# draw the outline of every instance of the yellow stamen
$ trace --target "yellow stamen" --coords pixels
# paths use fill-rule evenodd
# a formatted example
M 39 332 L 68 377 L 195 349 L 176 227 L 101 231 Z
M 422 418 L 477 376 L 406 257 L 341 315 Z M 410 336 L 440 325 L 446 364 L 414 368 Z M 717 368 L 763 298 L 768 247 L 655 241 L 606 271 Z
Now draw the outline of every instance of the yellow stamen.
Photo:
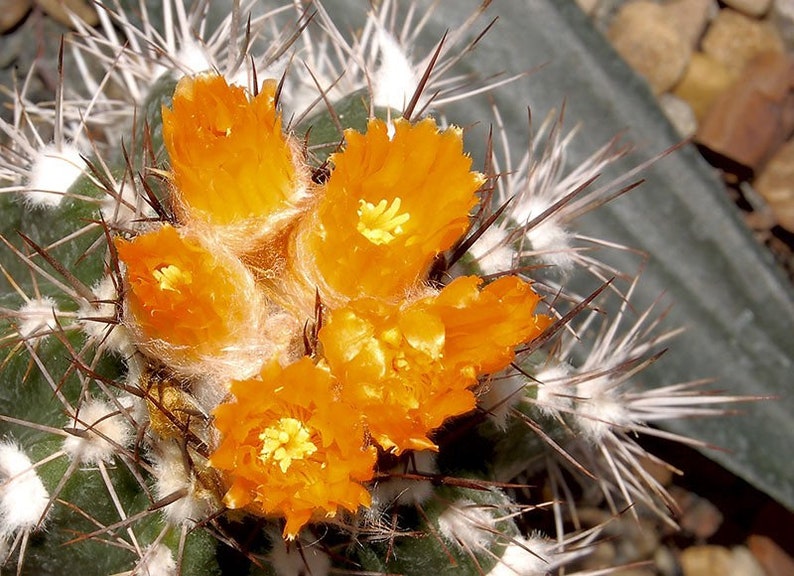
M 187 285 L 192 283 L 192 277 L 190 272 L 183 271 L 178 267 L 174 265 L 169 265 L 158 268 L 152 272 L 155 279 L 159 284 L 159 290 L 179 292 L 179 285 Z
M 376 206 L 360 198 L 357 212 L 359 219 L 357 230 L 371 242 L 377 245 L 389 244 L 398 236 L 403 233 L 402 225 L 410 219 L 410 213 L 399 213 L 401 202 L 400 197 L 395 197 L 389 206 L 384 198 Z
M 294 460 L 301 460 L 317 451 L 317 447 L 310 439 L 310 433 L 299 419 L 292 418 L 281 418 L 276 425 L 265 428 L 263 432 L 258 435 L 263 442 L 259 457 L 264 462 L 275 461 L 285 474 Z

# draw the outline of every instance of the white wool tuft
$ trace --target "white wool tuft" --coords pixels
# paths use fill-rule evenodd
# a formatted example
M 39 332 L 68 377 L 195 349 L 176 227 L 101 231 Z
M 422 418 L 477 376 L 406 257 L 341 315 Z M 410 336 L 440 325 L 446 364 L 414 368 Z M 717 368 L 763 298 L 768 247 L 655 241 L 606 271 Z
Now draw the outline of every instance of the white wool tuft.
M 372 490 L 372 503 L 370 509 L 375 514 L 380 513 L 384 508 L 395 505 L 421 504 L 429 499 L 433 492 L 433 484 L 428 480 L 389 478 L 376 483 Z M 411 453 L 412 462 L 399 465 L 389 471 L 393 473 L 437 474 L 438 470 L 436 464 L 436 453 L 429 451 L 419 451 Z
M 571 398 L 576 392 L 571 383 L 570 366 L 562 363 L 545 367 L 535 374 L 536 386 L 536 405 L 544 413 L 551 416 L 558 416 L 560 412 L 569 410 L 572 402 Z
M 126 417 L 118 412 L 117 407 L 101 399 L 90 399 L 81 404 L 77 413 L 77 419 L 70 418 L 69 426 L 79 430 L 78 434 L 71 434 L 64 439 L 63 448 L 70 458 L 86 465 L 96 465 L 102 462 L 110 462 L 120 446 L 125 447 L 130 444 L 133 439 L 133 431 Z
M 176 62 L 180 69 L 189 74 L 196 74 L 212 70 L 214 66 L 208 53 L 206 48 L 188 36 L 181 39 L 182 43 L 177 53 Z
M 492 514 L 487 508 L 468 499 L 460 499 L 451 505 L 439 516 L 438 523 L 441 534 L 451 542 L 455 543 L 466 549 L 475 551 L 487 546 L 491 541 L 496 530 L 496 520 Z
M 373 84 L 373 99 L 375 106 L 390 108 L 397 110 L 403 110 L 410 100 L 418 84 L 418 80 L 413 67 L 406 53 L 394 37 L 380 27 L 377 32 L 377 40 L 380 57 L 379 65 L 374 75 Z
M 594 442 L 598 442 L 615 427 L 627 426 L 633 424 L 630 408 L 617 394 L 613 380 L 607 377 L 598 377 L 580 383 L 576 388 L 576 394 L 577 400 L 574 405 L 573 416 L 576 420 L 577 428 L 589 439 Z
M 18 314 L 21 321 L 17 329 L 21 338 L 28 338 L 46 332 L 53 330 L 57 327 L 56 317 L 59 312 L 57 307 L 55 301 L 48 297 L 43 297 L 31 300 L 20 307 Z
M 177 572 L 177 564 L 170 549 L 166 546 L 160 543 L 147 548 L 141 560 L 136 567 L 134 574 L 137 576 L 176 576 Z
M 299 550 L 297 542 L 285 543 L 281 536 L 273 536 L 274 545 L 269 557 L 277 576 L 327 576 L 330 571 L 331 563 L 328 556 L 316 546 L 309 545 L 303 541 Z
M 26 203 L 34 207 L 53 208 L 59 205 L 63 197 L 81 176 L 87 167 L 77 148 L 72 145 L 61 145 L 60 150 L 54 144 L 50 144 L 37 153 L 33 160 L 30 170 L 30 175 L 25 194 Z
M 513 262 L 515 255 L 515 250 L 506 244 L 507 233 L 504 229 L 494 226 L 489 226 L 471 247 L 468 252 L 473 256 L 479 268 L 485 274 L 494 274 L 503 273 L 513 268 Z
M 549 553 L 552 546 L 549 542 L 537 538 L 517 539 L 509 543 L 499 561 L 486 576 L 546 576 L 554 566 Z
M 134 349 L 129 331 L 124 325 L 109 323 L 102 319 L 113 319 L 116 315 L 116 306 L 114 302 L 119 298 L 112 277 L 108 275 L 102 278 L 92 289 L 96 299 L 95 302 L 82 302 L 79 311 L 80 325 L 84 333 L 98 342 L 102 342 L 106 347 L 118 353 L 124 357 L 129 357 L 133 355 Z
M 208 517 L 214 508 L 209 493 L 204 490 L 190 471 L 186 469 L 184 458 L 180 447 L 174 442 L 160 444 L 158 453 L 151 456 L 155 470 L 155 482 L 154 486 L 155 494 L 158 499 L 164 499 L 179 491 L 185 491 L 186 495 L 161 509 L 166 519 L 173 524 L 178 525 L 187 523 L 191 525 Z
M 9 539 L 18 531 L 30 531 L 36 528 L 44 513 L 49 501 L 49 495 L 27 455 L 14 442 L 4 441 L 0 443 L 0 542 Z
M 564 272 L 569 272 L 576 262 L 572 256 L 572 234 L 563 227 L 552 217 L 541 223 L 527 232 L 527 237 L 534 253 L 545 263 L 558 267 Z
M 526 238 L 531 248 L 531 253 L 547 264 L 559 267 L 564 272 L 570 271 L 575 262 L 572 256 L 572 234 L 564 227 L 563 222 L 556 214 L 552 214 L 526 232 Z M 526 198 L 517 204 L 512 216 L 520 225 L 525 225 L 542 214 L 558 200 L 555 196 L 539 195 L 540 196 Z

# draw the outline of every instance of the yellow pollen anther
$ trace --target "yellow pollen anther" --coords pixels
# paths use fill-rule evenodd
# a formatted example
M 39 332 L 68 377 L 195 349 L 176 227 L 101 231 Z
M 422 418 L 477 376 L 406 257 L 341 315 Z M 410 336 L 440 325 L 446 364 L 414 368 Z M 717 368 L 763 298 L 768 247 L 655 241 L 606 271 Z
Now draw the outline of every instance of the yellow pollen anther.
M 167 265 L 159 268 L 153 271 L 154 278 L 159 284 L 160 290 L 167 291 L 179 291 L 179 285 L 186 285 L 192 283 L 192 277 L 190 272 L 186 272 L 174 265 Z
M 265 428 L 259 437 L 263 444 L 258 458 L 266 463 L 272 460 L 278 464 L 282 471 L 286 473 L 293 460 L 301 460 L 317 451 L 317 447 L 310 439 L 310 433 L 299 419 L 292 418 L 281 418 L 276 425 Z
M 400 197 L 395 197 L 389 206 L 384 198 L 376 206 L 362 199 L 359 200 L 359 208 L 357 212 L 359 219 L 357 230 L 371 242 L 377 245 L 387 244 L 394 240 L 397 236 L 403 233 L 402 225 L 410 219 L 410 214 L 406 213 L 400 214 L 401 201 Z

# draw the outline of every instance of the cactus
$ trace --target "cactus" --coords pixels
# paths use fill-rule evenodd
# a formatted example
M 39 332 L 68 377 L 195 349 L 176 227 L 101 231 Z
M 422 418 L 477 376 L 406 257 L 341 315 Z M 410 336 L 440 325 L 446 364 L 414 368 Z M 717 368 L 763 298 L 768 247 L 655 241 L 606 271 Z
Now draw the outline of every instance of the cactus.
M 661 345 L 677 333 L 662 327 L 655 307 L 637 313 L 629 306 L 639 275 L 609 268 L 576 232 L 575 218 L 634 186 L 632 174 L 595 187 L 594 178 L 628 150 L 610 141 L 574 170 L 565 167 L 566 134 L 559 118 L 550 118 L 528 144 L 507 142 L 497 133 L 481 171 L 465 151 L 462 130 L 444 123 L 444 100 L 473 97 L 495 84 L 469 86 L 453 76 L 458 56 L 476 43 L 481 9 L 421 58 L 399 18 L 415 19 L 387 0 L 372 10 L 357 37 L 347 37 L 320 3 L 250 16 L 238 6 L 209 33 L 212 13 L 187 11 L 178 0 L 165 4 L 162 30 L 114 4 L 99 2 L 97 29 L 73 17 L 78 34 L 62 52 L 55 108 L 29 101 L 24 82 L 15 89 L 13 120 L 0 123 L 7 140 L 0 163 L 3 253 L 2 338 L 6 348 L 0 393 L 0 562 L 22 574 L 326 574 L 332 569 L 371 574 L 543 574 L 585 555 L 599 530 L 563 531 L 576 512 L 570 482 L 592 483 L 612 512 L 650 510 L 670 522 L 670 498 L 639 463 L 647 455 L 633 435 L 658 433 L 649 425 L 662 418 L 712 414 L 731 396 L 703 396 L 698 382 L 645 391 L 635 385 L 635 374 L 661 356 Z M 546 509 L 558 533 L 543 534 L 519 519 L 535 509 Z M 565 282 L 574 273 L 593 275 L 603 284 L 591 294 L 574 294 Z M 554 493 L 548 502 L 528 488 L 528 478 L 541 476 Z M 598 307 L 609 300 L 620 302 L 613 318 L 604 318 Z

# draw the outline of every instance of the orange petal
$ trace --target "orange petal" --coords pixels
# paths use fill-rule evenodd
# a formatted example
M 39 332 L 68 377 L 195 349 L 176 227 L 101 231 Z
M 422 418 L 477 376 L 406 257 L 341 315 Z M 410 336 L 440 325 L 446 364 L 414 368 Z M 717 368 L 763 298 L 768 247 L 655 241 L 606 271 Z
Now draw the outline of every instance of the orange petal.
M 447 343 L 445 364 L 450 367 L 472 367 L 480 374 L 491 373 L 503 369 L 513 360 L 515 347 L 537 337 L 552 321 L 547 316 L 535 314 L 535 309 L 540 299 L 528 283 L 515 276 L 506 276 L 498 279 L 480 290 L 481 279 L 470 276 L 456 278 L 436 296 L 425 300 L 424 304 L 441 318 L 446 328 Z
M 175 186 L 173 192 L 181 215 L 184 219 L 219 226 L 243 227 L 241 233 L 258 234 L 275 228 L 280 221 L 293 216 L 295 206 L 305 194 L 300 170 L 296 166 L 291 143 L 282 132 L 281 119 L 275 107 L 276 81 L 266 81 L 258 94 L 251 98 L 243 87 L 228 85 L 222 76 L 207 73 L 196 76 L 182 78 L 176 88 L 171 109 L 162 110 L 164 143 L 168 152 Z

